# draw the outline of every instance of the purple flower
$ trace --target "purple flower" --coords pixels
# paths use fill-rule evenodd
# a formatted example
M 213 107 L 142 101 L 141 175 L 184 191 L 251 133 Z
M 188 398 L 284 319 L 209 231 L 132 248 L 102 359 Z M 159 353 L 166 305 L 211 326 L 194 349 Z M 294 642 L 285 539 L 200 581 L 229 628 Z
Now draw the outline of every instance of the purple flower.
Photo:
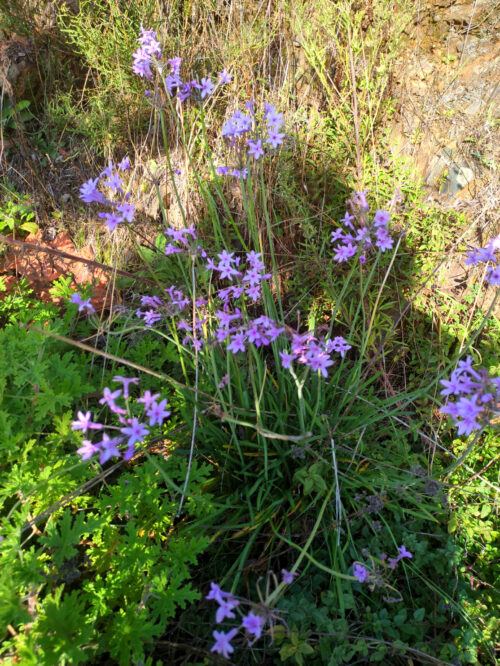
M 151 55 L 155 55 L 161 58 L 161 48 L 160 44 L 157 40 L 156 33 L 152 30 L 145 30 L 143 26 L 141 26 L 141 35 L 137 40 L 142 46 L 145 51 L 146 52 Z
M 241 318 L 241 311 L 236 307 L 234 315 L 227 312 L 220 310 L 216 311 L 216 316 L 219 321 L 220 325 L 225 328 L 229 327 L 232 321 L 236 320 Z
M 479 257 L 479 253 L 477 248 L 474 248 L 466 253 L 467 257 L 467 258 L 464 263 L 467 265 L 477 265 L 480 261 Z
M 132 71 L 137 74 L 141 77 L 151 80 L 152 79 L 151 62 L 151 57 L 144 48 L 139 48 L 133 55 L 133 62 Z
M 365 567 L 358 563 L 355 563 L 353 567 L 353 574 L 356 579 L 361 583 L 365 582 L 368 579 L 369 575 L 368 571 Z
M 238 628 L 235 628 L 230 631 L 228 633 L 215 631 L 214 630 L 213 635 L 215 642 L 211 649 L 211 652 L 216 652 L 229 660 L 230 654 L 234 652 L 234 649 L 230 642 L 238 632 Z
M 250 613 L 242 618 L 242 625 L 246 630 L 249 634 L 253 635 L 258 639 L 261 637 L 263 625 L 265 624 L 265 619 L 259 615 L 255 615 L 252 611 Z
M 231 170 L 231 167 L 225 166 L 218 166 L 216 169 L 217 176 L 218 175 L 228 175 Z
M 83 440 L 81 447 L 77 449 L 77 453 L 81 456 L 82 461 L 88 460 L 90 458 L 97 452 L 98 452 L 98 448 L 94 445 L 88 440 Z
M 283 143 L 283 138 L 284 140 L 285 135 L 284 133 L 280 133 L 279 130 L 275 129 L 271 127 L 268 132 L 268 136 L 265 142 L 271 146 L 272 148 L 276 148 Z
M 382 226 L 384 227 L 388 224 L 390 220 L 390 216 L 389 213 L 383 210 L 377 210 L 374 217 L 373 221 L 375 226 L 378 227 Z
M 171 412 L 165 409 L 165 408 L 168 403 L 166 399 L 165 399 L 158 403 L 153 402 L 147 413 L 149 417 L 149 425 L 154 426 L 155 424 L 162 425 L 164 420 L 170 416 Z
M 314 371 L 319 370 L 324 378 L 328 376 L 327 368 L 333 364 L 333 362 L 330 358 L 328 354 L 315 345 L 311 345 L 306 354 L 306 362 L 309 367 Z
M 131 168 L 131 165 L 130 160 L 128 156 L 125 156 L 117 166 L 119 170 L 127 170 Z
M 188 83 L 184 83 L 178 92 L 178 97 L 181 102 L 183 102 L 190 97 L 193 88 L 190 82 L 186 82 Z
M 122 408 L 115 404 L 115 399 L 119 397 L 123 392 L 119 389 L 113 392 L 106 386 L 103 391 L 103 396 L 98 403 L 102 404 L 106 404 L 110 410 L 114 413 L 121 414 L 126 414 L 126 410 Z
M 275 131 L 279 131 L 280 126 L 282 125 L 284 116 L 283 113 L 278 113 L 273 105 L 269 105 L 269 110 L 265 114 L 266 121 L 269 128 Z
M 179 75 L 180 75 L 180 69 L 182 61 L 182 58 L 177 56 L 177 57 L 172 58 L 167 61 L 170 65 L 172 74 Z
M 190 302 L 188 298 L 185 297 L 181 290 L 177 289 L 173 286 L 172 286 L 164 291 L 169 295 L 172 305 L 178 308 L 180 313 L 184 308 L 188 306 Z
M 376 230 L 376 235 L 377 239 L 374 244 L 383 252 L 387 250 L 392 248 L 394 243 L 393 239 L 389 234 L 385 227 L 378 227 Z
M 230 173 L 232 176 L 246 180 L 246 179 L 248 175 L 248 169 L 246 168 L 241 169 L 233 168 Z
M 295 358 L 295 354 L 291 354 L 285 351 L 280 351 L 280 356 L 283 368 L 288 369 L 291 367 L 291 363 Z
M 245 333 L 237 333 L 236 335 L 232 336 L 231 341 L 227 348 L 234 354 L 238 353 L 240 351 L 245 351 L 245 343 L 244 345 L 245 337 Z
M 170 95 L 174 95 L 173 94 L 177 88 L 181 88 L 183 84 L 178 75 L 174 74 L 172 75 L 168 75 L 165 79 L 165 85 L 169 94 Z
M 355 216 L 351 215 L 347 212 L 346 212 L 342 221 L 344 225 L 351 229 L 354 229 L 354 225 L 352 223 L 355 218 Z
M 352 348 L 342 336 L 337 336 L 326 343 L 327 351 L 333 351 L 331 350 L 338 352 L 343 359 L 345 355 L 345 352 Z
M 108 405 L 121 395 L 122 391 L 118 389 L 112 392 L 110 388 L 105 387 L 103 391 L 103 396 L 98 403 Z
M 106 221 L 105 223 L 111 233 L 123 220 L 123 217 L 119 216 L 114 213 L 101 212 L 97 215 L 101 218 L 105 219 Z
M 283 568 L 284 569 L 281 569 L 282 578 L 282 582 L 286 584 L 292 584 L 294 580 L 298 575 L 299 574 L 295 572 L 291 572 Z
M 411 559 L 413 556 L 411 552 L 407 550 L 405 546 L 403 545 L 398 548 L 399 553 L 398 558 L 399 559 L 407 558 Z
M 232 138 L 237 135 L 238 131 L 238 129 L 232 118 L 229 118 L 224 124 L 222 128 L 222 132 L 221 132 L 223 137 Z
M 344 230 L 339 228 L 331 233 L 331 237 L 330 242 L 333 243 L 344 238 Z
M 219 602 L 219 606 L 216 612 L 216 623 L 221 623 L 225 618 L 234 619 L 235 615 L 232 610 L 239 605 L 239 601 L 230 595 L 226 595 L 226 599 L 222 598 Z
M 487 270 L 486 280 L 490 285 L 495 286 L 495 285 L 500 286 L 500 265 L 493 267 L 488 267 Z
M 463 397 L 456 403 L 457 412 L 457 416 L 463 420 L 456 422 L 458 435 L 464 434 L 468 436 L 473 430 L 477 430 L 481 428 L 481 424 L 476 421 L 477 416 L 485 409 L 481 406 L 476 404 L 477 396 L 474 396 L 470 399 Z
M 143 396 L 136 401 L 139 403 L 143 403 L 146 410 L 148 410 L 160 395 L 158 394 L 153 394 L 148 390 L 146 390 L 143 395 Z
M 228 70 L 224 69 L 222 71 L 218 73 L 219 78 L 218 81 L 219 85 L 227 84 L 231 82 L 232 78 L 231 74 L 226 71 Z
M 70 302 L 78 305 L 78 311 L 81 312 L 86 311 L 91 314 L 95 313 L 95 309 L 92 305 L 90 299 L 82 300 L 81 295 L 77 292 L 70 297 Z
M 98 430 L 103 428 L 103 424 L 92 422 L 92 415 L 90 411 L 84 413 L 78 410 L 77 417 L 78 417 L 76 421 L 72 422 L 72 430 L 75 431 L 81 430 L 84 433 L 86 433 L 88 429 Z
M 262 147 L 262 141 L 260 140 L 253 141 L 248 139 L 247 143 L 248 147 L 248 155 L 253 156 L 256 161 L 262 156 L 264 155 L 264 151 Z
M 165 256 L 169 256 L 176 253 L 181 253 L 185 250 L 181 249 L 183 248 L 175 247 L 172 243 L 168 243 L 165 248 Z
M 91 179 L 83 184 L 80 188 L 80 193 L 79 197 L 86 203 L 98 202 L 99 203 L 106 203 L 106 200 L 104 196 L 101 192 L 97 190 L 97 185 L 99 181 L 99 177 L 93 180 Z
M 123 183 L 123 179 L 119 177 L 118 173 L 115 172 L 110 176 L 108 180 L 104 182 L 104 185 L 116 192 L 121 191 L 121 184 Z
M 225 374 L 221 379 L 221 380 L 218 384 L 218 388 L 221 389 L 228 385 L 229 381 L 229 377 L 228 374 Z
M 499 391 L 499 378 L 491 378 L 485 368 L 480 368 L 476 371 L 473 367 L 473 358 L 469 356 L 464 360 L 459 361 L 456 369 L 452 372 L 449 380 L 440 380 L 444 387 L 440 394 L 447 396 L 461 396 L 456 403 L 448 403 L 440 409 L 441 413 L 451 415 L 459 435 L 470 435 L 474 430 L 478 430 L 484 425 L 488 423 L 489 403 L 500 398 Z
M 201 81 L 201 99 L 203 99 L 210 94 L 211 94 L 215 86 L 210 77 L 206 78 L 202 78 Z
M 137 378 L 128 378 L 121 376 L 114 376 L 113 379 L 114 382 L 121 382 L 123 385 L 123 396 L 126 400 L 129 396 L 129 388 L 130 384 L 137 384 L 140 380 Z
M 99 461 L 101 465 L 108 461 L 112 456 L 120 457 L 120 452 L 116 446 L 122 442 L 122 437 L 111 438 L 104 432 L 102 441 L 96 445 L 100 453 L 100 457 Z
M 220 603 L 223 599 L 224 596 L 231 596 L 230 593 L 225 592 L 220 588 L 218 584 L 211 582 L 210 584 L 211 588 L 209 593 L 206 595 L 205 599 L 210 600 L 214 600 Z
M 251 287 L 250 287 L 245 290 L 245 292 L 254 303 L 260 298 L 261 294 L 261 290 L 259 285 L 255 285 Z
M 364 211 L 369 211 L 369 206 L 366 199 L 366 195 L 369 191 L 368 189 L 363 191 L 355 192 L 352 198 L 352 202 L 353 206 L 359 208 Z
M 440 395 L 446 396 L 453 395 L 459 395 L 465 391 L 466 393 L 468 389 L 467 383 L 463 382 L 460 373 L 456 370 L 451 373 L 450 380 L 440 380 L 440 383 L 445 387 L 440 391 Z
M 150 328 L 156 323 L 162 319 L 162 315 L 158 312 L 151 309 L 146 311 L 136 310 L 136 316 L 143 319 L 146 328 Z
M 156 295 L 152 296 L 148 296 L 146 295 L 141 297 L 141 305 L 156 308 L 160 307 L 163 303 L 161 299 L 157 296 Z
M 123 203 L 116 206 L 117 211 L 123 216 L 121 221 L 125 220 L 132 224 L 135 210 L 135 206 L 133 204 Z
M 257 270 L 264 270 L 264 264 L 261 259 L 261 252 L 257 253 L 253 250 L 246 254 L 247 261 L 251 266 L 253 268 Z
M 145 437 L 149 434 L 149 430 L 134 417 L 129 421 L 130 425 L 120 429 L 123 434 L 128 437 L 127 444 L 130 450 L 136 443 L 142 442 Z
M 347 245 L 341 245 L 334 249 L 336 250 L 334 257 L 334 260 L 340 263 L 350 258 L 356 254 L 357 248 L 349 242 Z
M 110 161 L 108 165 L 100 174 L 99 178 L 104 178 L 102 177 L 110 178 L 115 168 L 114 163 Z

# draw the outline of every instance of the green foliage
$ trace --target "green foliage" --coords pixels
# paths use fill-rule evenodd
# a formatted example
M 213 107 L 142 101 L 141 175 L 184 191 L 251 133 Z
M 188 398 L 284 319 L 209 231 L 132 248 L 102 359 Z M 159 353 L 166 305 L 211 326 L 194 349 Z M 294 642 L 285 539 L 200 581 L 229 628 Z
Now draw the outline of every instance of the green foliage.
M 38 228 L 37 224 L 33 222 L 34 216 L 33 208 L 28 195 L 19 195 L 10 189 L 6 189 L 8 194 L 0 204 L 0 234 L 12 234 L 19 231 L 36 234 Z
M 75 13 L 68 5 L 61 5 L 58 15 L 58 26 L 68 45 L 81 59 L 81 63 L 90 76 L 89 83 L 84 98 L 80 97 L 80 103 L 75 103 L 75 93 L 72 89 L 62 90 L 50 100 L 48 111 L 50 117 L 61 126 L 67 124 L 69 130 L 87 137 L 98 150 L 109 149 L 132 132 L 136 132 L 146 120 L 140 101 L 143 96 L 142 86 L 131 70 L 131 54 L 137 47 L 136 39 L 141 24 L 150 25 L 155 11 L 156 0 L 146 0 L 126 4 L 113 0 L 83 0 Z
M 1 114 L 1 121 L 2 131 L 13 130 L 17 129 L 17 120 L 22 124 L 26 121 L 30 120 L 34 117 L 29 108 L 32 103 L 28 100 L 22 100 L 13 105 L 10 97 L 5 97 L 2 99 Z
M 151 642 L 165 631 L 168 622 L 177 611 L 200 597 L 188 581 L 199 556 L 210 542 L 193 521 L 211 512 L 211 496 L 201 491 L 209 476 L 209 466 L 197 463 L 192 466 L 183 523 L 174 525 L 179 498 L 175 489 L 181 485 L 186 473 L 186 460 L 173 449 L 167 454 L 146 455 L 138 464 L 117 465 L 112 477 L 77 459 L 76 452 L 81 436 L 70 430 L 73 413 L 93 390 L 101 369 L 91 366 L 90 358 L 69 350 L 54 338 L 19 327 L 18 323 L 29 311 L 30 321 L 44 320 L 46 331 L 55 330 L 66 335 L 73 324 L 73 307 L 56 322 L 46 319 L 56 308 L 30 301 L 29 289 L 21 288 L 24 307 L 16 311 L 16 300 L 0 303 L 6 325 L 0 332 L 0 344 L 4 353 L 0 357 L 0 430 L 3 482 L 0 491 L 1 540 L 0 545 L 0 588 L 2 599 L 0 621 L 3 643 L 0 650 L 7 663 L 20 659 L 24 663 L 84 664 L 98 657 L 125 665 L 143 660 Z M 165 355 L 152 340 L 138 343 L 136 360 L 165 360 Z M 12 627 L 15 635 L 7 637 L 6 626 Z

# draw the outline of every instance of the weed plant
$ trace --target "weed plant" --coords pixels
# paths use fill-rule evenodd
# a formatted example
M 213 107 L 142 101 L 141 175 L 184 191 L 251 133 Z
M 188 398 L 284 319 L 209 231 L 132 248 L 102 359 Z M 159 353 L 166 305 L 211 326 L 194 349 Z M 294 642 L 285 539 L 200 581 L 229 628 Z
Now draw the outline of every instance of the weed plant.
M 350 136 L 352 172 L 340 174 L 317 211 L 296 193 L 297 159 L 305 138 L 267 93 L 256 89 L 252 105 L 230 97 L 231 83 L 222 81 L 219 66 L 195 72 L 189 59 L 180 64 L 171 44 L 142 29 L 134 60 L 136 75 L 142 75 L 162 154 L 158 157 L 181 212 L 175 227 L 154 178 L 163 228 L 153 243 L 139 249 L 143 264 L 137 280 L 119 283 L 128 297 L 106 318 L 95 313 L 91 292 L 74 294 L 62 280 L 56 288 L 69 303 L 62 318 L 45 306 L 34 307 L 27 291 L 3 301 L 5 363 L 1 407 L 7 445 L 1 459 L 7 475 L 1 510 L 6 633 L 2 648 L 6 663 L 176 663 L 214 663 L 217 654 L 239 663 L 345 664 L 350 663 L 495 663 L 497 526 L 495 522 L 498 392 L 492 384 L 482 420 L 472 418 L 461 439 L 441 409 L 447 380 L 461 381 L 459 401 L 487 395 L 475 381 L 453 374 L 468 355 L 475 354 L 493 379 L 498 375 L 498 324 L 480 312 L 459 332 L 452 322 L 433 335 L 433 320 L 422 307 L 424 279 L 416 271 L 409 220 L 413 214 L 389 188 L 394 179 L 371 169 L 378 110 L 362 97 L 383 99 L 375 76 L 356 96 L 356 64 L 365 47 L 373 58 L 381 42 L 355 41 L 362 30 L 341 13 L 324 15 L 324 31 L 348 30 L 347 87 L 339 91 L 325 74 L 328 54 L 320 50 L 305 15 L 295 15 L 321 85 L 355 103 L 352 114 L 337 115 L 326 146 L 334 152 Z M 80 194 L 113 234 L 134 227 L 136 189 L 127 158 L 83 184 Z M 190 207 L 177 188 L 172 145 L 181 147 L 180 168 L 203 200 L 203 218 L 192 226 Z M 237 188 L 243 213 L 237 215 L 227 194 Z M 287 215 L 293 210 L 301 222 L 287 230 Z M 460 423 L 471 415 L 463 410 L 450 413 Z M 34 417 L 24 420 L 26 402 L 31 403 Z M 358 104 L 370 111 L 361 121 Z

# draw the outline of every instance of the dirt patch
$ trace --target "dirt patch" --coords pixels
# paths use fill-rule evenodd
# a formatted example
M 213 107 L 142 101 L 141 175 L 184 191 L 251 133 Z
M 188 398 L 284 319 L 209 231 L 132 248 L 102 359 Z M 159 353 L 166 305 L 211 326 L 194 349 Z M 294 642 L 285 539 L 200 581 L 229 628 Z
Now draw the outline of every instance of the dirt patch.
M 87 246 L 78 251 L 66 232 L 59 233 L 51 240 L 44 239 L 41 229 L 36 235 L 29 234 L 25 242 L 10 247 L 0 264 L 0 274 L 3 278 L 7 294 L 14 290 L 20 278 L 25 278 L 37 297 L 42 301 L 61 304 L 62 299 L 50 292 L 55 280 L 62 276 L 72 275 L 72 287 L 76 289 L 93 282 L 92 303 L 98 312 L 109 306 L 109 275 L 100 268 L 94 265 L 94 254 L 91 248 Z

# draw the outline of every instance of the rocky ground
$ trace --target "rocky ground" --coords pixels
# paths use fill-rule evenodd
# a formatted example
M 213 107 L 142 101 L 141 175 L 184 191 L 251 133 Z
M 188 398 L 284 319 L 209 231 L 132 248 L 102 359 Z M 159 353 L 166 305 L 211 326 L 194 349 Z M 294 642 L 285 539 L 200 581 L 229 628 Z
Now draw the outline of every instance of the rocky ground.
M 394 96 L 398 99 L 397 113 L 391 131 L 394 156 L 409 158 L 425 185 L 430 203 L 465 212 L 472 223 L 463 240 L 472 245 L 484 244 L 489 237 L 500 233 L 500 184 L 499 180 L 500 112 L 500 3 L 493 0 L 427 0 L 418 3 L 414 19 L 407 29 L 408 41 L 394 73 L 396 80 Z M 467 284 L 468 268 L 451 253 L 443 274 L 443 284 L 456 292 L 456 284 Z M 483 305 L 487 305 L 494 293 L 487 293 Z

